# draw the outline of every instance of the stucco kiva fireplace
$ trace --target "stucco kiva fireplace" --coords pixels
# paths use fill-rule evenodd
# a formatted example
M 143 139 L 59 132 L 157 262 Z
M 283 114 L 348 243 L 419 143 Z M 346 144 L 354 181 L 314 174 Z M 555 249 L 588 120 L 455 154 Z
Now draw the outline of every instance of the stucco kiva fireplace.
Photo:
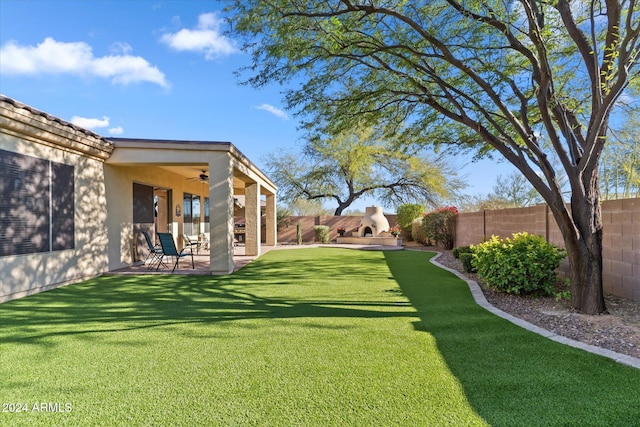
M 343 244 L 379 245 L 385 245 L 402 246 L 402 240 L 392 236 L 389 232 L 390 227 L 387 218 L 384 216 L 382 207 L 375 206 L 366 207 L 364 216 L 362 218 L 359 226 L 356 231 L 352 231 L 350 236 L 346 235 L 337 238 L 337 244 Z
M 387 219 L 383 213 L 382 207 L 374 206 L 366 207 L 364 215 L 360 223 L 357 233 L 357 237 L 376 237 L 383 233 L 388 232 L 390 227 Z

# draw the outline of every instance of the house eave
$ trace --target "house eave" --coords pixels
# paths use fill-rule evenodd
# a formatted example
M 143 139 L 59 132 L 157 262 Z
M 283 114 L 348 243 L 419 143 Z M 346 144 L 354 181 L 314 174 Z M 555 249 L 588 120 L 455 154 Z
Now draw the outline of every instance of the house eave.
M 113 143 L 95 133 L 50 115 L 27 105 L 18 102 L 0 94 L 0 132 L 16 137 L 50 146 L 103 161 L 109 158 L 114 149 Z

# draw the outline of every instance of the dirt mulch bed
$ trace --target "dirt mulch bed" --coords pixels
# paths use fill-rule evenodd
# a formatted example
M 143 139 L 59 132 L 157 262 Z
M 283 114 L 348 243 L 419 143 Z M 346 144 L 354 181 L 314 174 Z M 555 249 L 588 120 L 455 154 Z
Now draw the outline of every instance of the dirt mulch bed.
M 465 273 L 460 262 L 452 256 L 451 251 L 437 248 L 420 246 L 411 242 L 405 246 L 410 249 L 437 251 L 443 254 L 436 260 L 441 264 L 462 274 L 480 285 L 489 303 L 503 311 L 562 336 L 627 355 L 640 358 L 640 303 L 610 295 L 605 295 L 605 300 L 609 315 L 588 315 L 577 313 L 570 308 L 567 300 L 556 301 L 555 297 L 524 297 L 496 292 L 489 288 L 478 279 L 477 275 Z

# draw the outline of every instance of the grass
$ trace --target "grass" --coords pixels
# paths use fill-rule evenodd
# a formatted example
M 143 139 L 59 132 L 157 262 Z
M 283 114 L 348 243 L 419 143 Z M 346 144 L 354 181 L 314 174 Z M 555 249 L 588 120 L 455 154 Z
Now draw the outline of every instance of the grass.
M 640 426 L 640 370 L 541 338 L 489 313 L 475 305 L 465 282 L 427 262 L 430 255 L 422 252 L 372 252 L 327 248 L 272 251 L 233 275 L 218 277 L 170 276 L 108 276 L 0 305 L 0 400 L 4 403 L 26 403 L 27 412 L 0 412 L 0 425 L 207 425 L 400 426 L 517 425 Z M 33 411 L 43 401 L 55 412 Z

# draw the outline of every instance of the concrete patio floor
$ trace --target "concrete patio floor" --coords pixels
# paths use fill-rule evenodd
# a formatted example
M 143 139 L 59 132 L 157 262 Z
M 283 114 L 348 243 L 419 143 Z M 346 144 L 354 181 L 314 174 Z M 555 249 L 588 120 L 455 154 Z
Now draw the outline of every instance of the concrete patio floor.
M 202 251 L 193 255 L 195 268 L 191 268 L 191 261 L 190 257 L 186 257 L 180 260 L 179 264 L 173 274 L 190 275 L 210 275 L 209 264 L 209 251 Z M 262 245 L 261 250 L 262 254 L 275 249 L 295 249 L 325 246 L 364 250 L 403 250 L 404 248 L 400 246 L 370 245 L 342 244 L 329 243 L 331 244 L 318 244 L 288 245 L 268 246 Z M 109 275 L 172 274 L 171 271 L 173 264 L 170 257 L 168 264 L 169 268 L 162 266 L 157 270 L 149 268 L 141 262 L 136 263 L 135 265 L 105 273 L 104 275 Z M 238 246 L 234 248 L 234 273 L 257 258 L 259 256 L 245 256 L 245 246 Z
M 183 275 L 210 275 L 209 264 L 209 251 L 201 251 L 193 256 L 195 268 L 192 268 L 190 256 L 180 259 L 179 264 L 173 273 Z M 147 265 L 140 262 L 128 267 L 108 272 L 104 275 L 111 275 L 168 274 L 172 274 L 171 272 L 175 258 L 169 258 L 166 263 L 168 268 L 163 265 L 157 270 L 155 268 L 150 270 Z M 244 246 L 238 246 L 234 248 L 234 272 L 238 270 L 257 258 L 257 256 L 246 256 Z M 263 254 L 275 248 L 272 246 L 262 246 L 262 254 Z

